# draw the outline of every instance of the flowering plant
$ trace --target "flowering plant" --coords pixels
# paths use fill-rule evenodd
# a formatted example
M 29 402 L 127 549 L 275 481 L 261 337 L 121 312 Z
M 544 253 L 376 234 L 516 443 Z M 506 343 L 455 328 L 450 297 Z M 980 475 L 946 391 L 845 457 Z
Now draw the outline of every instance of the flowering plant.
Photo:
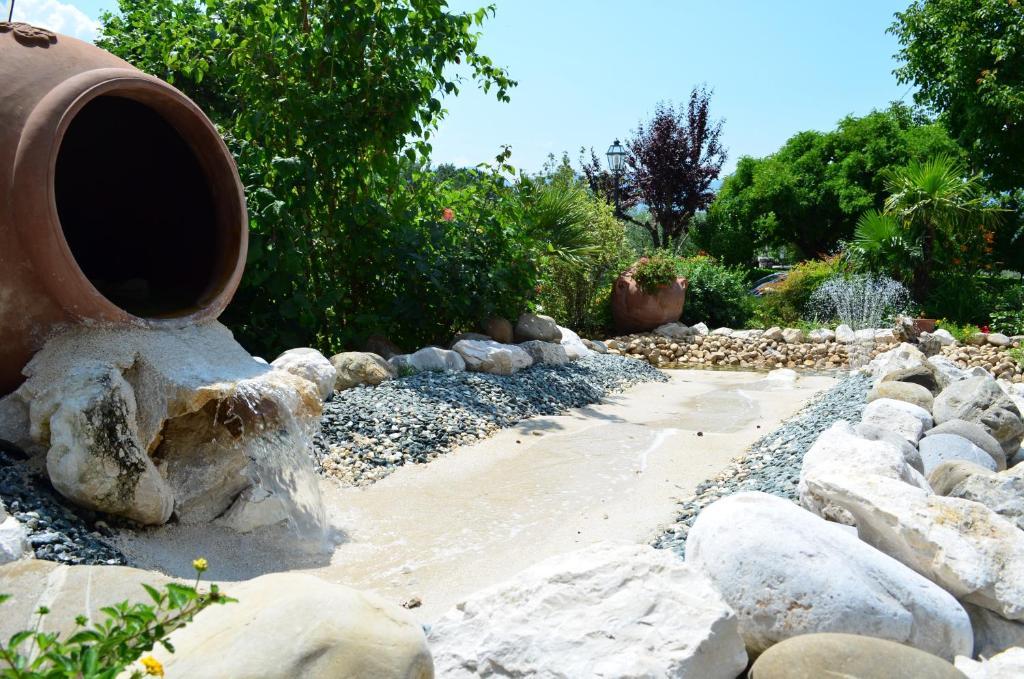
M 150 604 L 121 602 L 101 609 L 105 619 L 92 624 L 84 614 L 76 617 L 76 627 L 70 637 L 61 640 L 59 633 L 39 631 L 40 621 L 51 612 L 47 607 L 39 607 L 36 628 L 14 634 L 5 645 L 0 644 L 0 676 L 4 679 L 114 679 L 129 669 L 131 679 L 140 679 L 145 676 L 164 677 L 164 670 L 160 662 L 151 655 L 142 656 L 159 644 L 172 654 L 175 650 L 167 638 L 171 633 L 185 626 L 202 610 L 212 605 L 235 602 L 212 583 L 208 591 L 198 591 L 199 580 L 209 564 L 201 557 L 192 562 L 197 578 L 192 586 L 169 582 L 162 591 L 148 585 L 142 585 L 154 603 Z M 10 595 L 0 595 L 0 604 L 9 599 Z

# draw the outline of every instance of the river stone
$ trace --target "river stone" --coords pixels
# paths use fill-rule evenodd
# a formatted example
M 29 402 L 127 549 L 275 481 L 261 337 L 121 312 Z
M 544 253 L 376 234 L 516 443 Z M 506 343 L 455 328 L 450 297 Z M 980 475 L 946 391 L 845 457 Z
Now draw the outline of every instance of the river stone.
M 689 532 L 686 548 L 686 562 L 705 574 L 740 619 L 740 631 L 751 654 L 756 656 L 783 639 L 819 632 L 846 632 L 888 639 L 948 658 L 972 652 L 972 633 L 966 612 L 950 594 L 847 532 L 844 528 L 826 521 L 784 499 L 758 492 L 741 492 L 716 501 L 701 511 Z M 902 482 L 889 480 L 909 491 L 925 493 Z
M 955 667 L 962 672 L 967 679 L 1018 679 L 1024 676 L 1024 648 L 1013 647 L 993 657 L 979 661 L 974 661 L 967 657 L 956 657 Z
M 941 328 L 939 328 L 932 333 L 933 336 L 939 339 L 940 343 L 944 346 L 951 346 L 956 344 L 956 340 L 948 330 Z
M 529 313 L 523 313 L 519 318 L 514 329 L 514 337 L 517 342 L 533 340 L 552 342 L 560 342 L 563 337 L 555 320 L 548 316 Z
M 440 618 L 430 630 L 431 647 L 439 677 L 691 677 L 731 679 L 742 673 L 748 662 L 734 613 L 724 604 L 709 582 L 671 552 L 642 545 L 597 544 L 592 547 L 547 559 L 507 581 L 472 595 Z
M 918 448 L 910 443 L 903 436 L 878 426 L 861 422 L 854 426 L 853 431 L 859 436 L 870 441 L 882 441 L 894 446 L 899 449 L 905 461 L 914 469 L 923 474 L 923 465 Z
M 852 634 L 835 634 L 823 633 L 793 637 L 775 645 L 759 657 L 749 672 L 750 679 L 821 679 L 827 677 L 850 679 L 964 679 L 962 674 L 950 663 L 934 655 L 893 641 Z
M 576 333 L 570 329 L 559 326 L 558 330 L 562 333 L 560 342 L 567 355 L 570 360 L 576 360 L 588 356 L 591 352 Z
M 969 603 L 965 603 L 964 608 L 968 612 L 971 622 L 975 640 L 974 655 L 989 658 L 1012 647 L 1024 647 L 1024 623 L 1005 619 L 996 613 Z
M 1006 456 L 1012 456 L 1019 449 L 1024 438 L 1024 423 L 1021 419 L 1021 414 L 1013 400 L 1002 391 L 995 379 L 990 376 L 976 376 L 950 384 L 936 399 L 934 407 L 935 420 L 939 424 L 956 419 L 975 422 L 984 427 L 989 434 L 999 442 Z
M 1009 619 L 1024 619 L 1024 533 L 1013 524 L 980 503 L 935 495 L 901 482 L 879 476 L 846 476 L 835 474 L 808 479 L 808 484 L 812 492 L 849 511 L 855 519 L 861 539 L 932 580 L 960 599 L 992 610 Z
M 732 335 L 734 331 L 732 328 L 726 327 L 723 326 L 715 329 L 709 333 L 713 336 L 727 337 Z
M 393 357 L 388 361 L 397 372 L 404 370 L 415 372 L 436 371 L 465 371 L 466 363 L 460 354 L 454 351 L 442 349 L 438 347 L 425 347 L 412 354 L 408 354 Z
M 963 481 L 974 475 L 990 476 L 995 473 L 990 469 L 965 460 L 952 460 L 941 463 L 932 469 L 928 475 L 928 480 L 934 493 L 945 496 Z
M 777 326 L 773 326 L 765 331 L 761 338 L 765 340 L 779 342 L 784 341 L 783 329 Z
M 919 443 L 919 449 L 924 466 L 924 471 L 927 475 L 940 464 L 947 461 L 956 460 L 965 460 L 994 471 L 998 470 L 997 465 L 990 455 L 967 439 L 953 434 L 936 434 L 923 438 Z
M 782 331 L 783 340 L 787 343 L 792 344 L 799 344 L 805 342 L 806 337 L 802 330 L 794 328 L 787 328 Z
M 527 352 L 533 360 L 533 364 L 564 365 L 570 361 L 565 349 L 562 344 L 547 342 L 536 340 L 526 341 L 518 345 Z
M 856 525 L 851 515 L 845 510 L 814 494 L 808 487 L 808 480 L 819 474 L 877 474 L 896 479 L 929 491 L 930 487 L 922 475 L 907 463 L 900 449 L 884 441 L 872 441 L 858 436 L 848 422 L 840 420 L 820 435 L 803 459 L 798 488 L 798 495 L 802 506 L 824 518 L 847 525 Z
M 932 426 L 931 415 L 921 407 L 906 402 L 893 399 L 882 398 L 871 402 L 865 407 L 862 416 L 862 422 L 889 430 L 901 436 L 912 444 L 916 445 L 920 439 L 924 430 Z
M 512 324 L 509 320 L 499 317 L 491 317 L 483 322 L 481 328 L 484 334 L 497 342 L 505 344 L 510 344 L 514 343 L 514 329 Z
M 325 400 L 333 393 L 337 377 L 337 371 L 331 362 L 317 350 L 310 348 L 296 348 L 287 350 L 279 356 L 270 364 L 273 368 L 291 373 L 312 382 L 316 386 L 321 398 Z
M 1007 347 L 1011 344 L 1010 339 L 1007 335 L 1000 333 L 989 333 L 987 337 L 988 344 L 998 347 Z
M 957 419 L 946 421 L 926 431 L 924 435 L 926 437 L 937 434 L 953 434 L 967 439 L 990 455 L 996 463 L 997 470 L 1006 469 L 1006 456 L 999 442 L 989 434 L 987 430 L 978 423 Z
M 914 404 L 930 412 L 933 402 L 933 397 L 930 391 L 921 385 L 909 382 L 891 381 L 887 382 L 881 381 L 874 386 L 867 396 L 868 403 L 883 398 L 888 398 Z
M 604 342 L 599 340 L 583 339 L 584 345 L 590 350 L 600 354 L 608 354 L 608 346 Z
M 698 335 L 697 331 L 679 322 L 674 322 L 661 325 L 654 329 L 653 333 L 670 339 L 684 339 Z
M 690 327 L 699 335 L 702 336 L 706 336 L 710 334 L 710 328 L 704 322 L 700 322 Z
M 368 352 L 344 352 L 331 357 L 330 361 L 337 371 L 337 378 L 335 384 L 335 391 L 342 391 L 360 385 L 368 385 L 375 386 L 387 380 L 397 377 L 397 372 L 384 358 L 377 354 Z
M 852 344 L 856 342 L 856 333 L 848 324 L 841 324 L 835 329 L 836 342 L 843 344 Z
M 836 333 L 830 329 L 826 328 L 822 328 L 818 329 L 812 330 L 808 333 L 808 340 L 813 343 L 828 343 L 836 340 Z
M 457 352 L 463 357 L 468 370 L 472 371 L 503 375 L 510 375 L 520 370 L 531 366 L 533 361 L 529 354 L 523 349 L 516 345 L 508 345 L 490 341 L 463 340 L 454 345 L 453 350 Z
M 926 360 L 920 364 L 888 373 L 883 378 L 882 382 L 897 382 L 917 384 L 927 389 L 933 396 L 938 395 L 949 382 L 930 360 Z

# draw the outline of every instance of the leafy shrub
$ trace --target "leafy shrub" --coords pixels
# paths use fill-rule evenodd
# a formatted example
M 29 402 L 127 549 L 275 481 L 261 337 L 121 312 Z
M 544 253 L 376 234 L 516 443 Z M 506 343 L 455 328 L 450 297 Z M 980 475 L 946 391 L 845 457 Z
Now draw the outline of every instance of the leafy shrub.
M 958 342 L 966 342 L 970 337 L 979 332 L 979 326 L 971 324 L 961 324 L 944 318 L 937 321 L 937 328 L 946 329 Z
M 207 592 L 197 590 L 202 572 L 208 567 L 205 559 L 198 559 L 192 562 L 197 574 L 194 586 L 170 583 L 161 591 L 148 585 L 143 585 L 154 604 L 121 602 L 101 609 L 105 619 L 89 626 L 86 616 L 77 616 L 75 631 L 66 639 L 61 639 L 58 633 L 40 631 L 38 622 L 35 629 L 15 633 L 6 645 L 0 645 L 0 661 L 7 665 L 0 669 L 0 676 L 9 679 L 113 679 L 139 661 L 143 669 L 133 668 L 130 676 L 134 679 L 147 675 L 163 676 L 163 668 L 152 656 L 140 657 L 159 644 L 173 654 L 174 648 L 166 638 L 173 632 L 185 626 L 201 611 L 213 605 L 234 602 L 213 584 Z M 41 606 L 37 612 L 40 622 L 51 610 Z M 10 595 L 0 595 L 0 604 L 9 599 Z
M 992 330 L 1009 335 L 1019 335 L 1024 334 L 1024 286 L 1018 283 L 1008 287 L 998 293 L 995 301 L 990 323 Z
M 768 327 L 776 325 L 783 326 L 797 326 L 801 319 L 813 317 L 813 310 L 807 308 L 812 296 L 823 283 L 839 274 L 843 271 L 843 264 L 837 256 L 822 260 L 807 260 L 794 266 L 783 280 L 773 285 L 757 302 L 756 316 L 758 324 Z
M 1019 366 L 1024 367 L 1024 348 L 1017 347 L 1019 348 L 1014 348 L 1007 351 L 1007 355 Z
M 635 268 L 633 276 L 641 290 L 649 295 L 657 294 L 658 290 L 672 283 L 678 278 L 679 264 L 677 260 L 669 255 L 659 253 L 649 257 L 641 258 Z
M 741 268 L 725 266 L 709 256 L 697 256 L 680 260 L 678 273 L 688 279 L 688 290 L 682 320 L 689 324 L 704 322 L 711 326 L 744 327 L 751 317 L 752 305 L 745 273 Z

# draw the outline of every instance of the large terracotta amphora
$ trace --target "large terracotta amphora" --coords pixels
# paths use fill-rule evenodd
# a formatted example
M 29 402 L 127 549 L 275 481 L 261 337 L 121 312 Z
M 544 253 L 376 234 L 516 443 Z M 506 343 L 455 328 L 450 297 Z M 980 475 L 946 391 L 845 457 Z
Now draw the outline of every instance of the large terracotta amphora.
M 621 275 L 615 282 L 611 298 L 614 323 L 619 333 L 631 333 L 647 331 L 664 324 L 678 321 L 683 311 L 688 283 L 686 278 L 679 277 L 672 283 L 663 286 L 654 294 L 648 294 L 641 289 L 630 270 Z

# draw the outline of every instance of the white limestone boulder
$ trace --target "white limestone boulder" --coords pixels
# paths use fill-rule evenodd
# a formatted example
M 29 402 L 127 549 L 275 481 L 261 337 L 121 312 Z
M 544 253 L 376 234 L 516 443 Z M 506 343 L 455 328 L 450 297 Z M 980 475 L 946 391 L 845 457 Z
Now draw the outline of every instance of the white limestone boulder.
M 12 516 L 7 514 L 1 502 L 0 505 L 0 565 L 15 561 L 31 553 L 27 532 L 20 522 Z
M 577 360 L 589 356 L 591 352 L 576 333 L 570 329 L 559 326 L 558 328 L 561 333 L 561 338 L 560 342 L 567 355 L 570 360 Z
M 854 344 L 857 340 L 856 333 L 848 324 L 840 324 L 835 331 L 835 341 L 841 344 Z
M 545 560 L 505 582 L 476 593 L 442 616 L 432 627 L 429 638 L 438 676 L 453 679 L 476 677 L 688 677 L 733 679 L 745 669 L 747 658 L 734 615 L 704 577 L 700 576 L 674 553 L 641 545 L 601 544 Z
M 919 406 L 890 398 L 882 398 L 870 402 L 864 409 L 861 422 L 889 430 L 901 436 L 910 443 L 916 445 L 922 436 L 924 431 L 931 428 L 933 423 L 930 413 Z
M 930 492 L 930 488 L 925 478 L 907 462 L 899 448 L 881 440 L 869 440 L 859 436 L 847 421 L 839 421 L 820 435 L 803 459 L 798 487 L 798 496 L 803 507 L 826 519 L 847 525 L 856 526 L 855 520 L 845 509 L 836 506 L 814 492 L 808 485 L 808 480 L 813 480 L 817 475 L 830 474 L 868 475 L 875 474 L 898 480 Z
M 270 364 L 273 368 L 294 374 L 311 382 L 316 386 L 321 398 L 325 400 L 333 393 L 337 377 L 337 371 L 329 359 L 315 349 L 309 348 L 296 348 L 287 350 L 279 356 Z
M 1024 619 L 1024 531 L 980 503 L 932 494 L 898 481 L 880 476 L 847 476 L 834 474 L 808 479 L 808 485 L 813 493 L 847 510 L 854 517 L 861 539 L 920 573 L 964 601 L 992 610 L 1009 619 Z
M 956 344 L 956 340 L 948 330 L 940 328 L 931 333 L 933 337 L 937 338 L 942 346 L 951 346 Z
M 685 562 L 707 576 L 739 618 L 741 633 L 751 654 L 756 656 L 777 642 L 800 635 L 822 632 L 850 633 L 892 640 L 948 659 L 971 652 L 973 641 L 967 614 L 957 601 L 947 592 L 900 563 L 857 539 L 842 527 L 826 521 L 784 499 L 762 493 L 746 492 L 726 497 L 704 508 L 688 534 Z M 892 480 L 893 484 L 916 491 L 902 482 Z
M 870 391 L 867 396 L 868 403 L 883 398 L 887 398 L 902 401 L 916 405 L 930 412 L 934 399 L 932 393 L 925 387 L 915 383 L 898 381 L 879 381 Z
M 782 330 L 782 336 L 784 341 L 789 344 L 799 344 L 806 341 L 806 337 L 804 331 L 796 328 L 787 328 Z
M 492 374 L 509 375 L 531 366 L 533 361 L 529 354 L 519 346 L 502 344 L 489 340 L 462 340 L 453 345 L 453 350 L 462 356 L 468 370 L 478 372 L 484 372 Z
M 762 337 L 764 340 L 771 341 L 780 342 L 784 341 L 783 329 L 778 326 L 774 326 L 764 331 Z
M 709 333 L 713 336 L 727 337 L 732 335 L 734 331 L 733 329 L 726 327 L 719 327 Z
M 460 353 L 432 346 L 423 348 L 411 354 L 397 355 L 388 360 L 400 375 L 402 371 L 422 372 L 429 371 L 439 372 L 448 371 L 466 371 L 466 364 Z
M 876 381 L 883 379 L 887 374 L 920 365 L 926 361 L 927 357 L 913 345 L 908 343 L 902 343 L 896 347 L 880 354 L 869 363 L 866 369 Z
M 907 439 L 892 431 L 873 425 L 861 422 L 855 425 L 853 429 L 857 436 L 872 441 L 882 441 L 899 449 L 904 459 L 909 466 L 923 474 L 924 469 L 918 448 L 910 443 Z
M 967 679 L 1017 679 L 1024 676 L 1024 648 L 1014 647 L 992 657 L 977 661 L 965 656 L 956 658 L 955 665 L 956 669 L 963 673 Z
M 979 423 L 994 438 L 1000 443 L 1007 457 L 1016 453 L 1024 439 L 1024 426 L 1019 409 L 1013 399 L 1002 391 L 995 379 L 988 375 L 972 377 L 952 383 L 936 397 L 933 411 L 937 424 L 956 419 Z
M 826 343 L 836 341 L 836 332 L 828 328 L 812 329 L 808 334 L 808 340 L 813 343 Z

